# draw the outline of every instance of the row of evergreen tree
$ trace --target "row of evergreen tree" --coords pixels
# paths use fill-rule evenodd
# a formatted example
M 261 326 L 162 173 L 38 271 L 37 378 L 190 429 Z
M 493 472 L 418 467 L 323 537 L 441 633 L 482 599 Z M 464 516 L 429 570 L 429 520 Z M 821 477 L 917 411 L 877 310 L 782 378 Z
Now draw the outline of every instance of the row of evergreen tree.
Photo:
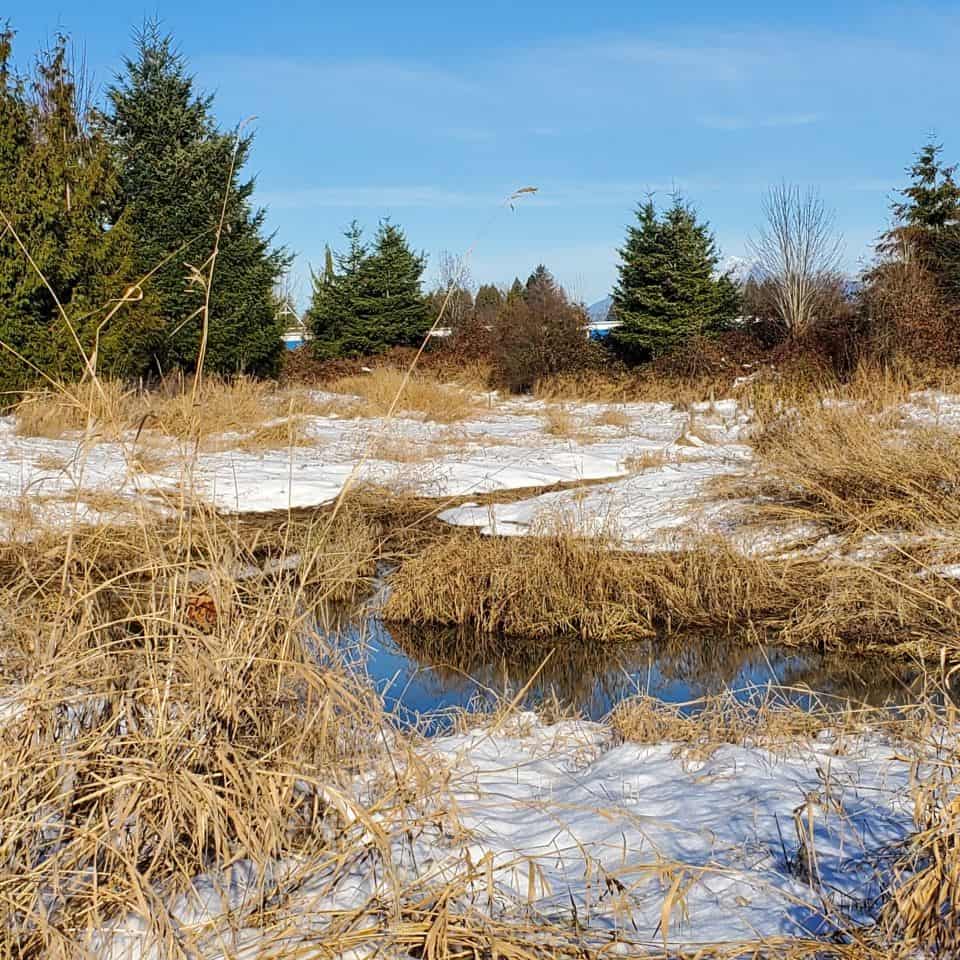
M 571 315 L 583 319 L 580 342 L 586 339 L 586 317 L 582 309 L 575 315 L 565 294 L 553 296 L 560 289 L 542 264 L 524 284 L 518 278 L 505 291 L 484 283 L 474 296 L 461 284 L 438 288 L 425 297 L 421 289 L 426 257 L 411 250 L 400 228 L 384 220 L 370 249 L 356 221 L 346 232 L 346 251 L 333 255 L 328 248 L 324 273 L 313 276 L 313 293 L 305 321 L 313 337 L 313 350 L 321 358 L 374 354 L 392 346 L 419 344 L 433 321 L 443 312 L 444 325 L 462 333 L 465 327 L 475 342 L 488 342 L 491 330 L 507 333 L 497 319 L 504 311 L 520 316 L 517 304 L 537 302 L 543 340 L 571 327 Z M 715 238 L 689 203 L 677 197 L 667 210 L 659 214 L 651 198 L 638 209 L 637 224 L 629 227 L 625 245 L 620 251 L 620 276 L 613 298 L 613 309 L 620 325 L 610 343 L 625 359 L 639 362 L 663 354 L 694 337 L 709 337 L 725 330 L 740 313 L 740 289 L 730 276 L 717 274 L 718 257 Z M 534 297 L 531 291 L 552 290 L 550 297 Z M 528 339 L 533 325 L 522 318 Z M 566 358 L 571 354 L 568 343 L 561 352 Z M 547 318 L 548 307 L 556 312 L 556 318 Z M 492 353 L 500 348 L 490 343 Z
M 212 97 L 201 95 L 171 39 L 149 23 L 136 38 L 135 48 L 98 107 L 91 104 L 85 76 L 73 66 L 68 39 L 59 36 L 26 76 L 13 69 L 13 31 L 0 30 L 0 390 L 13 391 L 42 376 L 70 378 L 83 373 L 82 355 L 93 356 L 101 372 L 128 378 L 192 369 L 197 363 L 203 317 L 209 317 L 208 367 L 215 372 L 271 374 L 280 360 L 283 317 L 274 291 L 291 258 L 264 230 L 264 212 L 253 203 L 253 182 L 240 176 L 251 147 L 250 134 L 221 131 L 214 119 Z M 412 250 L 400 227 L 384 219 L 369 244 L 355 221 L 346 232 L 345 250 L 327 254 L 323 272 L 314 275 L 311 302 L 305 318 L 319 357 L 359 356 L 420 342 L 444 305 L 447 326 L 472 330 L 477 342 L 515 342 L 505 316 L 523 329 L 524 356 L 534 355 L 533 340 L 566 337 L 562 351 L 540 350 L 547 367 L 572 354 L 571 330 L 585 338 L 583 309 L 571 303 L 544 269 L 503 291 L 487 283 L 473 296 L 463 285 L 424 294 L 425 255 Z M 677 198 L 661 212 L 650 198 L 640 205 L 623 243 L 612 309 L 620 325 L 609 343 L 631 363 L 655 358 L 697 338 L 719 335 L 743 312 L 742 291 L 730 276 L 719 275 L 715 237 L 686 200 Z M 934 144 L 926 146 L 910 171 L 912 182 L 894 208 L 897 226 L 885 235 L 874 280 L 910 265 L 932 278 L 937 298 L 960 305 L 960 187 Z M 216 246 L 216 269 L 208 292 L 205 279 Z M 869 308 L 879 316 L 885 306 L 877 301 Z M 943 314 L 936 298 L 929 313 Z
M 69 378 L 82 372 L 81 352 L 95 357 L 99 370 L 122 377 L 162 374 L 173 368 L 190 369 L 196 363 L 206 294 L 202 280 L 223 218 L 214 280 L 210 291 L 208 367 L 219 372 L 270 373 L 277 365 L 282 342 L 274 289 L 290 258 L 263 233 L 264 213 L 252 204 L 253 183 L 239 178 L 252 139 L 219 130 L 212 113 L 212 98 L 197 94 L 183 58 L 155 25 L 149 24 L 137 35 L 135 51 L 109 88 L 103 108 L 90 104 L 87 78 L 73 66 L 69 39 L 60 36 L 38 59 L 27 76 L 13 69 L 13 30 L 0 30 L 0 341 L 5 347 L 0 365 L 0 389 L 15 390 L 40 375 Z
M 414 345 L 422 342 L 434 318 L 428 311 L 428 301 L 422 290 L 422 277 L 426 264 L 426 257 L 411 250 L 401 229 L 386 220 L 381 222 L 372 247 L 365 244 L 361 228 L 355 220 L 346 232 L 347 248 L 334 256 L 328 246 L 323 274 L 314 276 L 311 302 L 304 320 L 312 334 L 314 351 L 321 358 L 370 355 L 392 346 Z

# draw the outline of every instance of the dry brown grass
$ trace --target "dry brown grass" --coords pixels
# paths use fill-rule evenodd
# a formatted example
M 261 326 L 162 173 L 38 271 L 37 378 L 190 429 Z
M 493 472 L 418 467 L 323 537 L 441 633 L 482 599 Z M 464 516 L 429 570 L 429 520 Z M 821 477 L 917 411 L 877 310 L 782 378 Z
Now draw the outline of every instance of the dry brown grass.
M 371 459 L 402 464 L 424 463 L 441 453 L 442 448 L 434 444 L 401 439 L 384 436 L 380 436 L 372 439 L 365 445 L 365 449 Z
M 395 409 L 398 413 L 417 413 L 428 419 L 443 423 L 457 422 L 471 417 L 476 411 L 476 406 L 469 392 L 452 384 L 444 384 L 427 374 L 415 374 L 403 385 L 404 375 L 402 371 L 387 367 L 380 367 L 369 373 L 342 378 L 331 383 L 328 388 L 332 391 L 362 398 L 365 402 L 363 406 L 356 408 L 356 414 L 377 417 L 386 416 L 399 396 Z
M 188 385 L 182 385 L 169 395 L 158 393 L 147 395 L 143 400 L 141 418 L 144 427 L 184 441 L 195 441 L 199 438 L 217 436 L 224 433 L 248 434 L 259 430 L 265 423 L 282 415 L 282 406 L 275 385 L 246 378 L 230 380 L 206 378 L 195 398 Z
M 629 380 L 622 375 L 612 376 L 602 371 L 590 370 L 576 373 L 560 374 L 542 378 L 537 383 L 533 393 L 537 398 L 550 402 L 576 401 L 616 402 L 625 399 L 629 386 Z
M 52 454 L 43 454 L 36 459 L 35 464 L 42 471 L 61 472 L 67 469 L 69 465 L 69 461 L 63 457 Z
M 629 455 L 624 461 L 624 467 L 632 473 L 639 473 L 662 468 L 672 461 L 673 457 L 667 449 L 648 449 Z
M 917 829 L 895 868 L 895 880 L 880 919 L 888 943 L 897 943 L 904 956 L 956 957 L 960 952 L 960 799 L 960 754 L 955 742 L 931 762 L 917 765 L 918 779 L 913 796 Z M 955 709 L 950 709 L 945 728 L 955 737 L 958 725 Z
M 86 383 L 67 386 L 58 391 L 50 390 L 37 391 L 24 396 L 17 404 L 14 410 L 17 433 L 22 436 L 41 437 L 55 439 L 70 433 L 87 431 L 111 440 L 137 422 L 132 415 L 136 409 L 135 394 L 120 383 L 107 381 L 93 385 Z
M 194 398 L 189 382 L 178 382 L 143 395 L 110 381 L 102 381 L 99 390 L 85 385 L 66 387 L 59 391 L 46 391 L 26 396 L 14 410 L 19 434 L 56 439 L 83 431 L 101 439 L 118 439 L 135 435 L 141 448 L 144 438 L 163 437 L 203 447 L 218 446 L 224 433 L 243 435 L 242 447 L 253 450 L 304 445 L 310 442 L 303 425 L 303 417 L 333 414 L 353 416 L 355 404 L 323 401 L 300 389 L 279 390 L 275 384 L 243 378 L 228 380 L 207 377 Z
M 403 563 L 391 578 L 392 589 L 383 615 L 398 622 L 463 627 L 476 634 L 503 634 L 526 638 L 575 637 L 584 642 L 622 642 L 674 631 L 708 628 L 729 633 L 765 634 L 789 645 L 812 644 L 821 649 L 882 650 L 893 656 L 938 657 L 946 644 L 959 657 L 960 616 L 956 590 L 948 581 L 917 579 L 915 566 L 897 555 L 868 566 L 806 558 L 782 560 L 746 557 L 721 538 L 702 540 L 698 546 L 675 553 L 644 554 L 620 553 L 602 538 L 587 538 L 568 531 L 545 537 L 489 538 L 462 532 Z
M 179 929 L 164 906 L 199 873 L 247 857 L 262 871 L 279 858 L 294 856 L 304 865 L 328 859 L 326 831 L 347 810 L 338 805 L 338 785 L 351 765 L 377 751 L 378 708 L 373 697 L 333 669 L 320 667 L 305 640 L 311 596 L 350 597 L 358 575 L 369 577 L 375 546 L 356 517 L 284 536 L 301 550 L 301 573 L 239 578 L 238 570 L 262 562 L 224 523 L 197 513 L 192 523 L 78 531 L 70 542 L 51 538 L 0 553 L 0 597 L 5 613 L 2 666 L 4 689 L 19 705 L 0 727 L 0 956 L 84 957 L 83 931 L 134 911 L 143 917 L 167 956 L 190 954 L 205 930 Z M 197 574 L 217 613 L 211 635 L 199 634 L 185 617 L 186 599 L 197 590 Z M 272 896 L 297 886 L 299 871 L 265 888 Z
M 608 406 L 594 417 L 593 422 L 594 425 L 600 427 L 613 427 L 622 430 L 626 430 L 630 427 L 632 422 L 630 416 L 621 407 L 613 406 Z
M 580 439 L 584 432 L 580 421 L 564 404 L 551 404 L 546 410 L 544 416 L 544 432 L 549 436 L 565 439 L 576 440 Z
M 940 719 L 929 703 L 906 707 L 899 711 L 865 705 L 850 699 L 840 700 L 811 691 L 802 691 L 813 703 L 802 705 L 788 698 L 789 690 L 782 688 L 761 688 L 751 696 L 739 697 L 734 691 L 677 704 L 664 702 L 654 697 L 641 695 L 621 701 L 611 712 L 610 723 L 624 740 L 645 744 L 673 743 L 691 759 L 705 759 L 726 743 L 772 750 L 790 750 L 807 745 L 814 738 L 828 730 L 840 746 L 846 740 L 868 733 L 914 745 L 928 740 L 936 731 Z
M 256 452 L 296 447 L 304 447 L 313 446 L 315 442 L 302 418 L 298 417 L 290 417 L 258 428 L 241 441 L 240 448 L 249 452 Z
M 955 527 L 960 521 L 960 437 L 953 431 L 939 427 L 903 423 L 894 408 L 876 414 L 858 405 L 813 405 L 801 411 L 788 411 L 767 425 L 754 441 L 759 461 L 756 473 L 749 481 L 733 483 L 734 492 L 762 496 L 761 517 L 807 520 L 830 528 L 865 534 L 894 530 L 923 530 L 938 527 Z
M 127 463 L 128 471 L 132 473 L 151 474 L 162 474 L 176 464 L 176 460 L 171 456 L 170 452 L 162 447 L 146 444 L 142 437 L 140 442 L 134 446 L 133 450 L 127 454 Z
M 309 626 L 317 599 L 353 599 L 369 586 L 383 548 L 383 523 L 413 524 L 430 515 L 428 503 L 385 504 L 382 498 L 368 510 L 349 500 L 337 517 L 279 518 L 273 528 L 191 512 L 189 521 L 79 531 L 70 546 L 52 535 L 27 546 L 0 548 L 0 606 L 5 612 L 1 675 L 24 709 L 0 730 L 0 955 L 37 960 L 50 956 L 81 960 L 84 931 L 134 912 L 160 943 L 158 956 L 203 955 L 199 943 L 229 935 L 230 916 L 191 927 L 177 923 L 168 904 L 200 873 L 248 859 L 259 869 L 254 902 L 242 921 L 274 940 L 277 958 L 297 920 L 284 913 L 284 901 L 307 878 L 382 856 L 387 871 L 386 832 L 421 828 L 417 804 L 438 801 L 443 787 L 416 760 L 415 742 L 388 729 L 373 693 L 316 658 Z M 698 607 L 700 621 L 716 626 L 750 608 L 760 618 L 771 596 L 785 590 L 791 603 L 810 585 L 792 568 L 759 568 L 740 558 L 732 571 L 712 548 L 699 557 L 627 558 L 568 534 L 550 541 L 509 541 L 512 557 L 498 551 L 499 542 L 457 535 L 445 545 L 430 537 L 419 560 L 452 549 L 459 578 L 480 582 L 491 622 L 509 618 L 513 592 L 529 605 L 540 592 L 537 635 L 545 639 L 568 627 L 591 639 L 633 635 L 629 617 L 662 626 L 666 599 L 677 622 Z M 406 951 L 440 958 L 463 950 L 517 958 L 594 955 L 603 945 L 565 921 L 518 917 L 496 921 L 468 906 L 470 873 L 396 883 L 390 896 L 337 915 L 301 949 L 321 955 L 371 943 L 402 944 Z M 613 716 L 618 734 L 631 739 L 672 738 L 703 754 L 716 742 L 782 742 L 820 730 L 820 720 L 768 711 L 761 722 L 708 710 L 700 720 L 670 716 L 668 708 L 634 703 Z M 731 956 L 816 956 L 815 941 L 730 947 Z M 369 810 L 354 799 L 347 781 L 357 772 L 383 785 Z M 215 611 L 210 633 L 198 631 L 188 616 L 188 602 L 200 595 Z M 420 582 L 421 593 L 439 592 L 449 607 L 455 594 L 440 578 Z M 290 875 L 268 873 L 280 858 L 297 859 Z M 432 813 L 447 831 L 456 828 L 453 810 Z M 298 567 L 283 573 L 284 561 L 296 556 Z M 424 562 L 422 577 L 438 573 Z

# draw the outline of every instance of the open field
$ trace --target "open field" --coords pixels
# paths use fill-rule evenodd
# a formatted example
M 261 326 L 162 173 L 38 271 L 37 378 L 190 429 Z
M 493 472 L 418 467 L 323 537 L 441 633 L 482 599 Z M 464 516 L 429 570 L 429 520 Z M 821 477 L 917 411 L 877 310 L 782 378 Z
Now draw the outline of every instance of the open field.
M 427 399 L 389 419 L 375 387 L 350 393 L 215 386 L 232 417 L 221 431 L 183 400 L 108 394 L 111 405 L 81 416 L 26 406 L 3 421 L 7 537 L 0 549 L 1 658 L 0 955 L 12 957 L 511 957 L 692 956 L 838 957 L 947 956 L 957 947 L 956 800 L 959 778 L 953 709 L 939 704 L 958 657 L 952 472 L 960 407 L 948 395 L 905 393 L 888 406 L 840 396 L 762 406 L 757 395 L 692 403 L 508 399 L 433 382 Z M 388 572 L 382 615 L 407 623 L 457 626 L 466 670 L 497 637 L 527 638 L 530 682 L 549 669 L 558 635 L 592 650 L 690 628 L 830 649 L 925 660 L 931 696 L 894 712 L 825 699 L 802 710 L 772 689 L 673 708 L 643 695 L 624 699 L 598 724 L 567 716 L 561 703 L 525 713 L 517 698 L 453 718 L 439 735 L 397 724 L 370 686 L 311 625 L 319 605 L 367 600 Z M 462 416 L 434 417 L 431 406 L 446 389 L 470 398 Z
M 439 497 L 619 477 L 643 458 L 675 453 L 678 459 L 725 460 L 738 457 L 737 447 L 681 450 L 691 417 L 667 404 L 622 404 L 615 406 L 616 424 L 603 419 L 611 411 L 597 403 L 565 407 L 561 414 L 571 430 L 556 432 L 559 407 L 537 400 L 502 399 L 423 379 L 413 387 L 413 409 L 401 398 L 391 419 L 385 393 L 398 385 L 393 373 L 339 384 L 368 394 L 270 389 L 241 381 L 237 387 L 210 384 L 194 408 L 183 394 L 172 399 L 130 396 L 107 384 L 109 411 L 100 397 L 89 398 L 90 422 L 81 411 L 81 398 L 31 397 L 0 423 L 3 464 L 0 498 L 10 511 L 24 496 L 41 516 L 44 501 L 69 500 L 78 490 L 106 492 L 142 505 L 148 492 L 158 504 L 185 483 L 213 506 L 228 511 L 258 511 L 323 505 L 338 495 L 347 481 L 357 479 Z M 734 439 L 742 421 L 735 418 L 712 429 L 723 440 Z M 54 522 L 63 522 L 65 510 L 47 507 Z M 77 519 L 98 519 L 86 510 Z

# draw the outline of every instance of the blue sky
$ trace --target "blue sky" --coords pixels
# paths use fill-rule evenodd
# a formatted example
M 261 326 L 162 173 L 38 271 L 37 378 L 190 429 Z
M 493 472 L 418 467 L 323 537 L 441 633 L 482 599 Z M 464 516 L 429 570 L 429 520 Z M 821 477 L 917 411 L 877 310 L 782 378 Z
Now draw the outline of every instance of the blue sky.
M 945 144 L 946 158 L 960 160 L 956 52 L 960 45 L 960 4 L 945 3 L 808 2 L 786 6 L 764 2 L 630 2 L 324 3 L 169 2 L 141 7 L 128 0 L 30 5 L 14 0 L 8 14 L 19 35 L 16 59 L 22 61 L 57 29 L 67 29 L 82 45 L 97 84 L 106 85 L 130 46 L 131 30 L 147 16 L 158 16 L 188 57 L 200 87 L 216 94 L 216 114 L 224 127 L 256 114 L 256 140 L 250 166 L 272 230 L 297 256 L 294 277 L 304 298 L 308 263 L 321 264 L 324 244 L 338 245 L 343 227 L 354 217 L 373 230 L 379 217 L 390 216 L 435 263 L 440 251 L 472 252 L 469 264 L 474 281 L 507 282 L 543 261 L 574 294 L 590 302 L 605 295 L 616 276 L 616 251 L 636 203 L 652 190 L 664 203 L 678 189 L 709 219 L 724 255 L 743 256 L 767 185 L 782 180 L 819 188 L 845 239 L 847 267 L 852 271 L 869 255 L 872 241 L 887 223 L 891 191 L 905 182 L 904 168 L 931 131 Z M 515 188 L 535 184 L 540 192 L 511 211 L 500 203 Z

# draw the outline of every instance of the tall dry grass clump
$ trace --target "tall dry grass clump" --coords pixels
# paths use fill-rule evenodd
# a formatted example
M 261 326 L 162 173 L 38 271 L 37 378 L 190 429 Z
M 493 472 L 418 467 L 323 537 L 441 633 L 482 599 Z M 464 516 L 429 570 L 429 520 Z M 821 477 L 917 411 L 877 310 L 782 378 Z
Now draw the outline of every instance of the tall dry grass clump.
M 759 463 L 756 483 L 750 482 L 751 491 L 766 499 L 765 516 L 773 512 L 822 523 L 832 528 L 868 532 L 895 529 L 916 530 L 960 522 L 960 436 L 945 427 L 904 422 L 894 406 L 876 414 L 859 404 L 817 404 L 800 411 L 788 411 L 766 426 L 755 440 Z
M 0 957 L 88 957 L 89 935 L 133 913 L 164 956 L 190 956 L 209 927 L 188 928 L 173 917 L 170 906 L 198 875 L 242 861 L 252 863 L 259 897 L 269 899 L 300 880 L 299 868 L 329 857 L 330 828 L 344 815 L 340 789 L 346 777 L 380 748 L 372 735 L 381 723 L 376 697 L 333 668 L 322 666 L 306 628 L 316 599 L 354 596 L 358 579 L 372 574 L 372 543 L 352 517 L 300 531 L 278 530 L 272 542 L 248 549 L 230 526 L 198 511 L 189 522 L 115 530 L 100 528 L 0 551 L 0 605 L 4 609 L 0 748 Z M 299 570 L 286 570 L 291 543 L 301 550 Z
M 487 538 L 471 533 L 462 533 L 403 563 L 390 579 L 391 591 L 383 615 L 390 621 L 466 626 L 478 634 L 504 634 L 530 638 L 576 637 L 584 641 L 614 642 L 649 637 L 665 626 L 715 626 L 739 624 L 746 615 L 760 620 L 773 610 L 764 604 L 771 597 L 787 592 L 788 582 L 777 568 L 759 565 L 718 542 L 695 553 L 649 555 L 619 552 L 608 539 L 565 532 L 541 537 Z
M 945 645 L 959 658 L 960 614 L 953 585 L 938 578 L 920 581 L 909 561 L 896 554 L 871 565 L 826 562 L 818 557 L 767 558 L 745 556 L 722 538 L 706 538 L 681 551 L 657 553 L 620 552 L 610 540 L 567 532 L 537 537 L 486 538 L 472 532 L 457 534 L 402 562 L 390 578 L 391 590 L 383 612 L 387 621 L 463 628 L 477 636 L 499 634 L 529 639 L 573 638 L 586 642 L 623 642 L 698 628 L 742 636 L 752 642 L 764 635 L 785 645 L 811 645 L 820 650 L 882 650 L 890 656 L 937 658 Z
M 28 393 L 19 400 L 13 411 L 17 433 L 22 436 L 56 439 L 68 433 L 88 430 L 105 439 L 114 439 L 136 423 L 136 400 L 134 391 L 115 381 L 102 381 L 95 384 L 86 382 L 69 385 L 57 390 L 47 389 Z
M 89 382 L 28 394 L 13 409 L 18 434 L 55 439 L 85 431 L 100 439 L 123 439 L 125 435 L 153 435 L 202 445 L 230 433 L 245 436 L 245 445 L 254 448 L 294 446 L 308 442 L 301 419 L 304 415 L 322 412 L 315 401 L 302 391 L 280 390 L 273 383 L 242 377 L 228 379 L 208 376 L 195 391 L 190 380 L 179 378 L 150 391 L 136 391 L 116 381 Z
M 244 377 L 229 379 L 207 376 L 195 389 L 190 382 L 174 382 L 169 390 L 158 390 L 141 398 L 140 417 L 143 426 L 179 440 L 194 441 L 202 437 L 211 437 L 227 433 L 248 433 L 258 430 L 268 421 L 284 415 L 284 404 L 275 384 Z
M 366 403 L 352 412 L 356 415 L 379 417 L 386 416 L 392 408 L 404 412 L 421 414 L 424 418 L 444 423 L 457 422 L 468 418 L 476 412 L 476 406 L 469 392 L 452 384 L 444 384 L 427 374 L 413 374 L 404 385 L 404 372 L 390 367 L 379 367 L 369 373 L 343 377 L 328 385 L 331 391 L 362 398 Z
M 895 881 L 881 917 L 881 924 L 890 942 L 900 944 L 904 954 L 916 956 L 951 957 L 960 955 L 960 758 L 955 742 L 946 756 L 922 764 L 913 796 L 917 829 L 895 869 Z M 956 714 L 952 711 L 947 729 L 956 732 Z

